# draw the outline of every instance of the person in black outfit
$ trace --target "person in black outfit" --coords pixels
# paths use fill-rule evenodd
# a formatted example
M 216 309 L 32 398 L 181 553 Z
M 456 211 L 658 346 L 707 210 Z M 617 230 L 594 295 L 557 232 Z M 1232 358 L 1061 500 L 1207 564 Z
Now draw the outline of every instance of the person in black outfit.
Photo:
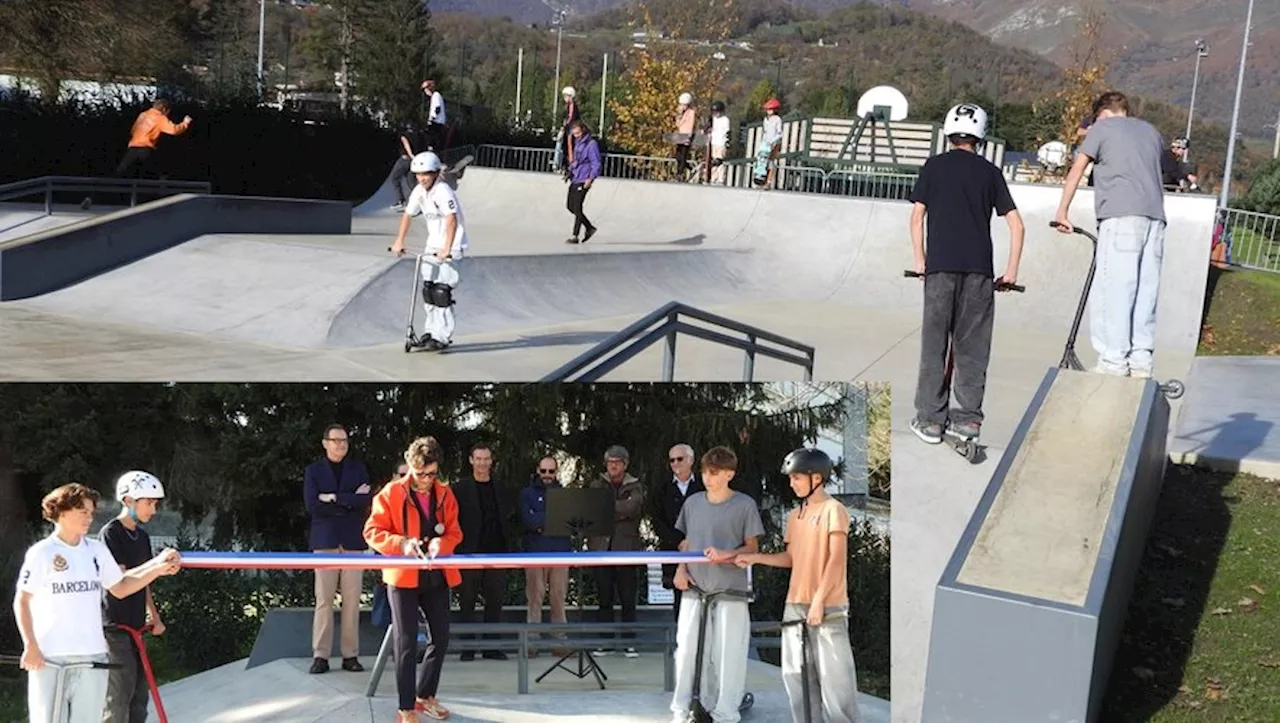
M 472 476 L 452 486 L 459 505 L 459 520 L 464 539 L 457 549 L 458 554 L 504 553 L 509 551 L 509 525 L 513 512 L 505 491 L 492 477 L 493 458 L 491 449 L 481 443 L 472 448 L 469 460 L 472 467 Z M 462 581 L 459 591 L 459 622 L 470 623 L 475 621 L 475 609 L 479 594 L 484 596 L 483 623 L 499 623 L 509 573 L 508 569 L 489 568 L 476 570 L 462 570 Z M 506 661 L 506 654 L 498 650 L 483 651 L 482 658 Z M 460 661 L 474 660 L 474 651 L 468 650 L 461 653 Z M 485 634 L 483 639 L 497 639 L 497 634 Z M 467 639 L 474 639 L 475 635 L 459 635 Z
M 659 550 L 677 551 L 685 536 L 675 525 L 686 498 L 696 493 L 706 491 L 694 470 L 694 450 L 688 444 L 678 444 L 669 450 L 669 463 L 673 473 L 671 478 L 652 492 L 653 506 L 651 516 L 659 541 Z M 678 621 L 682 592 L 674 586 L 674 576 L 678 565 L 663 565 L 662 586 L 674 592 L 673 618 Z
M 1025 229 L 1000 169 L 976 152 L 987 133 L 987 113 L 978 105 L 963 103 L 949 110 L 943 131 L 955 148 L 926 160 L 909 199 L 913 202 L 911 231 L 916 273 L 925 274 L 920 366 L 915 403 L 917 413 L 909 425 L 915 434 L 929 444 L 941 443 L 944 430 L 971 440 L 979 437 L 994 318 L 994 293 L 999 282 L 1016 283 Z M 993 245 L 990 226 L 993 211 L 1007 219 L 1012 244 L 1003 276 L 994 279 Z M 949 352 L 954 366 L 954 397 L 960 409 L 951 411 L 947 377 Z M 926 214 L 928 235 L 927 257 L 925 246 Z
M 410 123 L 405 125 L 399 137 L 399 142 L 402 153 L 397 159 L 391 173 L 392 181 L 398 201 L 393 207 L 397 211 L 403 210 L 408 198 L 417 182 L 410 169 L 412 159 L 416 154 L 428 150 L 428 140 L 427 135 L 416 123 Z
M 1173 190 L 1177 191 L 1186 190 L 1195 191 L 1199 190 L 1198 181 L 1194 166 L 1185 160 L 1190 142 L 1184 137 L 1180 137 L 1173 140 L 1169 149 L 1166 150 L 1161 159 L 1162 184 L 1166 190 Z
M 153 635 L 162 635 L 165 628 L 149 587 L 122 599 L 109 594 L 104 596 L 104 611 L 105 633 L 111 662 L 123 666 L 109 671 L 107 698 L 103 713 L 103 723 L 145 723 L 148 715 L 149 686 L 141 661 L 141 655 L 130 634 L 119 626 L 142 630 L 147 624 L 149 615 Z M 134 471 L 121 475 L 116 484 L 116 498 L 123 505 L 120 514 L 102 527 L 99 536 L 119 564 L 129 570 L 147 562 L 153 558 L 151 540 L 143 525 L 151 520 L 164 496 L 163 487 L 158 479 L 146 472 Z

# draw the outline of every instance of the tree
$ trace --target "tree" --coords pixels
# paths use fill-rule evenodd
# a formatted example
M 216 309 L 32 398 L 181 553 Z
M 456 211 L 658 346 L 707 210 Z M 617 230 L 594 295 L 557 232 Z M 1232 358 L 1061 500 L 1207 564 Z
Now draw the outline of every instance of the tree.
M 1056 96 L 1062 103 L 1058 139 L 1071 145 L 1075 143 L 1076 131 L 1079 125 L 1091 112 L 1093 102 L 1106 88 L 1106 75 L 1111 56 L 1104 47 L 1102 37 L 1106 15 L 1092 0 L 1082 0 L 1082 13 L 1071 49 L 1071 63 L 1065 70 L 1065 86 Z
M 404 123 L 421 113 L 423 95 L 420 89 L 422 80 L 433 75 L 435 38 L 430 23 L 430 11 L 423 0 L 381 0 L 377 2 L 351 3 L 353 34 L 359 41 L 352 52 L 353 66 L 358 76 L 356 86 L 367 104 L 374 110 L 382 112 L 394 123 Z
M 1280 215 L 1280 161 L 1273 160 L 1270 164 L 1264 167 L 1257 172 L 1246 194 L 1238 200 L 1235 206 L 1245 210 L 1272 215 Z M 1276 236 L 1273 230 L 1272 237 Z
M 701 120 L 705 121 L 709 103 L 724 77 L 725 67 L 697 46 L 697 41 L 719 42 L 728 37 L 737 15 L 735 0 L 694 0 L 690 2 L 666 3 L 663 26 L 657 25 L 646 1 L 635 6 L 632 25 L 643 28 L 649 35 L 645 48 L 629 50 L 622 56 L 626 71 L 609 103 L 616 120 L 609 134 L 615 144 L 640 155 L 667 156 L 672 145 L 663 137 L 675 131 L 673 117 L 677 96 L 683 92 L 691 92 L 700 108 Z

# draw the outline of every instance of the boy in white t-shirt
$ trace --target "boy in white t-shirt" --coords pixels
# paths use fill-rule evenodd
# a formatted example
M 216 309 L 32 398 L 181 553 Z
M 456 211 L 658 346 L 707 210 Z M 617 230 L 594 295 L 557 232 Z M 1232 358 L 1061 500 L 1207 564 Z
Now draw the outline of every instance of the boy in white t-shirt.
M 465 218 L 459 201 L 453 189 L 446 183 L 439 181 L 444 166 L 436 153 L 424 152 L 415 156 L 411 163 L 411 170 L 419 180 L 406 205 L 397 236 L 391 250 L 397 256 L 404 254 L 404 243 L 412 216 L 422 215 L 426 222 L 428 234 L 421 266 L 423 285 L 423 301 L 426 314 L 422 336 L 418 346 L 434 351 L 442 350 L 451 344 L 455 326 L 453 292 L 460 279 L 458 269 L 469 245 L 465 228 Z
M 757 148 L 753 174 L 756 186 L 765 187 L 772 179 L 773 165 L 779 154 L 783 131 L 782 119 L 777 113 L 781 106 L 780 101 L 776 98 L 771 98 L 762 105 L 766 115 L 763 120 L 761 138 Z
M 54 533 L 29 547 L 19 574 L 13 608 L 24 646 L 20 664 L 28 673 L 28 707 L 32 723 L 54 721 L 57 706 L 66 706 L 65 723 L 100 723 L 103 716 L 108 680 L 107 669 L 84 667 L 90 663 L 108 663 L 109 655 L 103 628 L 102 600 L 104 590 L 120 600 L 145 589 L 156 577 L 177 574 L 181 560 L 176 550 L 167 549 L 144 564 L 123 572 L 105 544 L 87 536 L 100 495 L 84 485 L 73 483 L 55 489 L 42 499 L 42 516 L 55 525 Z M 63 701 L 54 701 L 58 676 L 65 666 Z
M 729 118 L 725 114 L 725 103 L 717 100 L 711 104 L 712 117 L 710 139 L 712 164 L 711 183 L 724 186 L 726 182 L 726 169 L 723 164 L 727 151 L 731 129 Z

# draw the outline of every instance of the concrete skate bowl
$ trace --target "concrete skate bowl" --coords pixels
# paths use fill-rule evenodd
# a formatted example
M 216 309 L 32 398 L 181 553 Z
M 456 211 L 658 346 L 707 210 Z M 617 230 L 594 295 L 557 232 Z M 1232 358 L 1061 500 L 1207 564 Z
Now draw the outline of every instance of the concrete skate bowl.
M 920 282 L 902 276 L 910 264 L 909 203 L 901 202 L 601 178 L 589 192 L 585 213 L 602 229 L 587 245 L 565 245 L 573 220 L 564 207 L 566 184 L 556 175 L 469 167 L 457 184 L 471 241 L 471 255 L 456 295 L 460 333 L 496 331 L 645 313 L 673 300 L 693 306 L 720 307 L 738 302 L 796 301 L 874 314 L 900 316 L 909 329 L 919 325 Z M 1029 290 L 999 296 L 997 320 L 1002 327 L 1043 333 L 1047 328 L 1065 336 L 1090 263 L 1091 244 L 1081 236 L 1063 236 L 1048 227 L 1061 189 L 1021 184 L 1011 188 L 1028 228 L 1019 281 Z M 1170 218 L 1157 345 L 1195 349 L 1205 278 L 1205 258 L 1213 214 L 1212 199 L 1171 195 L 1166 205 Z M 414 262 L 405 258 L 370 280 L 335 317 L 326 337 L 327 346 L 356 346 L 395 341 L 403 334 Z M 1075 223 L 1092 227 L 1092 192 L 1083 188 L 1077 195 Z M 1008 229 L 1000 218 L 993 223 L 998 273 L 1007 254 Z M 369 217 L 392 214 L 368 204 L 357 210 Z M 1087 318 L 1080 337 L 1087 347 Z
M 458 334 L 507 333 L 560 324 L 602 321 L 612 330 L 673 300 L 733 318 L 736 308 L 797 302 L 790 314 L 826 314 L 838 335 L 841 315 L 886 318 L 904 336 L 919 327 L 920 284 L 901 275 L 910 264 L 909 203 L 603 178 L 591 188 L 585 210 L 601 230 L 587 245 L 565 245 L 573 220 L 564 207 L 566 186 L 557 175 L 469 166 L 457 183 L 471 243 L 457 294 Z M 399 223 L 389 207 L 390 185 L 385 185 L 352 217 L 351 234 L 215 234 L 203 236 L 22 304 L 97 322 L 300 349 L 348 348 L 400 343 L 413 288 L 411 258 L 393 259 L 386 252 Z M 1020 278 L 1027 293 L 999 295 L 997 325 L 1020 332 L 1065 336 L 1089 262 L 1090 246 L 1081 236 L 1062 236 L 1048 227 L 1059 189 L 1015 184 L 1012 192 L 1027 221 L 1028 234 Z M 1157 344 L 1194 350 L 1199 325 L 1213 206 L 1212 199 L 1169 197 L 1170 224 Z M 1091 226 L 1092 192 L 1080 190 L 1074 221 Z M 1008 231 L 1000 219 L 993 224 L 998 272 L 1006 254 Z M 422 248 L 421 221 L 414 220 L 409 248 Z M 787 336 L 776 320 L 768 331 Z

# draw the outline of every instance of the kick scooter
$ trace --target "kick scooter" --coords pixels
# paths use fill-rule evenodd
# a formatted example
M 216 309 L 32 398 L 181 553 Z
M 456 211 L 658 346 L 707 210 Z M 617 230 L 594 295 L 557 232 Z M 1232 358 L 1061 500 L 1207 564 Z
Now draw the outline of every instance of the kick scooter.
M 809 648 L 809 637 L 810 627 L 804 618 L 781 622 L 782 629 L 799 625 L 801 634 L 801 669 L 803 702 L 805 713 L 805 723 L 812 723 L 812 706 L 810 688 L 810 672 L 812 665 Z M 838 619 L 844 619 L 844 615 L 831 615 L 824 618 L 823 623 L 829 622 Z M 815 681 L 820 693 L 822 682 L 820 676 L 814 675 Z
M 685 723 L 712 723 L 713 719 L 700 700 L 700 691 L 706 628 L 710 610 L 718 597 L 725 596 L 734 597 L 749 601 L 753 599 L 751 593 L 745 591 L 727 590 L 711 593 L 707 593 L 691 583 L 687 591 L 696 593 L 702 601 L 702 605 L 699 626 L 692 695 L 689 714 Z M 748 710 L 754 705 L 754 696 L 748 691 L 740 702 L 739 714 Z
M 65 723 L 67 711 L 65 680 L 67 671 L 73 669 L 93 669 L 106 670 L 122 668 L 120 663 L 82 662 L 59 664 L 45 661 L 46 666 L 57 669 L 57 674 L 53 698 L 54 712 L 53 723 Z M 0 655 L 0 664 L 20 665 L 21 657 L 14 655 Z
M 1096 270 L 1098 239 L 1094 234 L 1075 226 L 1073 232 L 1089 239 L 1093 245 L 1093 252 L 1090 265 L 1065 347 L 1063 356 L 1058 365 L 1058 369 L 1068 369 L 1082 372 L 1084 368 L 1075 351 L 1075 343 L 1089 297 Z M 1176 379 L 1171 379 L 1166 383 L 1159 385 L 1160 390 L 1168 399 L 1178 399 L 1185 393 L 1184 383 Z M 1061 225 L 1056 221 L 1049 221 L 1050 227 L 1057 229 Z
M 943 437 L 953 449 L 971 463 L 978 462 L 982 447 L 977 443 L 976 439 L 960 435 L 954 432 L 950 424 L 944 424 L 943 429 Z M 943 385 L 944 392 L 949 398 L 954 370 L 954 346 L 949 338 Z M 1025 286 L 997 281 L 994 286 L 995 291 L 1000 292 L 1012 291 L 1021 293 L 1025 291 Z M 904 270 L 904 277 L 911 278 L 923 278 L 924 274 L 911 270 Z
M 155 677 L 149 659 L 143 637 L 143 633 L 150 633 L 154 628 L 150 625 L 146 625 L 140 629 L 136 629 L 116 623 L 116 627 L 129 634 L 138 650 L 143 669 L 160 723 L 169 723 L 160 695 Z

